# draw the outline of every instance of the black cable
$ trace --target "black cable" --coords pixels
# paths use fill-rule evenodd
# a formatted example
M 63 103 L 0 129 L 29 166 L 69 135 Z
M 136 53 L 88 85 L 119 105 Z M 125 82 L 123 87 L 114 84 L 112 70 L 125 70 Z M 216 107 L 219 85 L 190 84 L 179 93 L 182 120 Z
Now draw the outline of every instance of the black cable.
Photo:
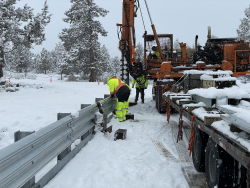
M 142 13 L 140 5 L 139 0 L 138 1 L 138 5 L 140 9 L 141 16 L 144 27 L 145 32 L 146 30 L 145 25 Z

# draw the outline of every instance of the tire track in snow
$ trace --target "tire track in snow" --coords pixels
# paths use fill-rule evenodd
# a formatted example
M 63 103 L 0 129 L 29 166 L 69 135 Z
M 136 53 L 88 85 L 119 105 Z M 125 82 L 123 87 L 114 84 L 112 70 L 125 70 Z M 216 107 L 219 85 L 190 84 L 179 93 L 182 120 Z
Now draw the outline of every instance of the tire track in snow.
M 166 126 L 164 126 L 157 132 L 153 134 L 157 136 L 154 136 L 154 139 L 149 137 L 151 136 L 149 135 L 148 134 L 149 139 L 151 139 L 151 140 L 157 148 L 160 153 L 165 157 L 174 162 L 179 162 L 179 161 L 173 153 L 166 148 L 163 143 L 164 135 L 165 137 L 168 130 L 171 127 L 168 125 Z M 165 115 L 167 114 L 158 114 L 161 116 L 165 118 L 166 118 L 168 117 Z M 167 119 L 166 119 L 166 123 L 167 121 Z
M 178 143 L 176 142 L 178 133 L 178 123 L 173 121 L 171 121 L 170 124 L 172 132 L 172 137 L 179 156 L 181 163 L 183 173 L 186 180 L 190 187 L 191 188 L 207 188 L 205 174 L 197 172 L 194 167 L 193 164 L 191 156 L 189 156 L 188 145 L 188 139 L 191 133 L 190 126 L 188 125 L 184 122 L 186 125 L 183 126 L 184 132 L 183 136 L 183 140 L 178 141 Z

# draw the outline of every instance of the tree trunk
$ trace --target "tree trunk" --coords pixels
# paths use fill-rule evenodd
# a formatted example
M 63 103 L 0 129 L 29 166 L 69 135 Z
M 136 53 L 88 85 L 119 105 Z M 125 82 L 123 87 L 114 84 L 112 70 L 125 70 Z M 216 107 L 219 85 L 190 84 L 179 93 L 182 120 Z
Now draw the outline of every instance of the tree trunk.
M 3 76 L 3 66 L 5 63 L 4 55 L 4 51 L 2 47 L 0 47 L 0 84 L 1 86 L 4 82 L 1 81 L 1 79 Z
M 91 46 L 90 51 L 90 71 L 91 69 L 90 75 L 89 82 L 94 82 L 95 80 L 95 72 L 94 61 L 94 57 L 92 56 L 94 56 L 93 52 L 93 48 Z

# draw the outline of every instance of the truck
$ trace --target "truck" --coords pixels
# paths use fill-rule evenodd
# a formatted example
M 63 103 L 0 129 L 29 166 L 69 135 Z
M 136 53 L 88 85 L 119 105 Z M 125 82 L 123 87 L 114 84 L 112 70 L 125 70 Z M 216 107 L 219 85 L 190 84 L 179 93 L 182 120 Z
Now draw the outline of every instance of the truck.
M 249 120 L 239 113 L 250 113 L 247 108 L 242 108 L 242 104 L 246 105 L 250 105 L 250 92 L 243 93 L 236 91 L 242 88 L 236 85 L 236 78 L 227 75 L 234 75 L 229 71 L 219 71 L 215 72 L 197 71 L 191 70 L 184 73 L 186 78 L 184 82 L 184 89 L 182 93 L 175 93 L 170 91 L 163 94 L 163 98 L 167 107 L 167 118 L 170 122 L 170 116 L 171 108 L 180 113 L 179 124 L 178 126 L 179 130 L 178 138 L 180 141 L 183 128 L 183 116 L 189 120 L 191 132 L 189 142 L 189 148 L 195 169 L 199 172 L 205 173 L 207 185 L 208 188 L 234 187 L 249 188 L 250 172 L 250 142 L 247 136 L 241 136 L 250 134 Z M 237 97 L 234 96 L 237 92 Z

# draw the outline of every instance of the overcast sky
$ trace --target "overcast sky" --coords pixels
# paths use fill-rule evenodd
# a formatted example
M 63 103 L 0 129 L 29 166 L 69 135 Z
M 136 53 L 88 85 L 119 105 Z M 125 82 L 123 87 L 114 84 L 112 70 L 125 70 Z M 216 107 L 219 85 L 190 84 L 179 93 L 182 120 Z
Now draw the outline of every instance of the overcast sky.
M 198 42 L 203 46 L 205 44 L 207 36 L 207 27 L 211 26 L 212 35 L 223 38 L 230 37 L 236 37 L 237 35 L 236 29 L 238 28 L 241 19 L 245 16 L 244 11 L 250 4 L 250 0 L 147 0 L 151 16 L 157 32 L 159 34 L 173 34 L 174 40 L 178 38 L 179 42 L 184 42 L 191 46 L 194 45 L 195 35 L 199 36 Z M 111 57 L 118 56 L 120 57 L 120 51 L 118 50 L 117 23 L 122 23 L 122 4 L 123 0 L 93 0 L 97 5 L 110 11 L 106 17 L 98 18 L 107 32 L 109 33 L 107 37 L 100 37 L 101 44 L 106 46 L 109 51 Z M 43 47 L 49 50 L 53 50 L 56 43 L 60 42 L 58 35 L 62 30 L 64 28 L 69 28 L 68 24 L 63 22 L 61 18 L 65 18 L 64 14 L 71 6 L 70 0 L 47 0 L 49 7 L 49 12 L 53 15 L 49 24 L 46 28 L 46 39 L 41 46 L 36 46 L 33 51 L 39 54 Z M 135 18 L 136 38 L 137 43 L 139 42 L 143 43 L 142 36 L 144 32 L 140 11 L 138 9 L 137 18 Z M 26 4 L 34 8 L 35 12 L 40 12 L 45 0 L 22 0 L 16 4 L 18 6 L 22 6 Z M 151 24 L 149 18 L 145 5 L 144 0 L 140 0 L 140 3 L 145 24 L 148 34 L 152 34 Z

